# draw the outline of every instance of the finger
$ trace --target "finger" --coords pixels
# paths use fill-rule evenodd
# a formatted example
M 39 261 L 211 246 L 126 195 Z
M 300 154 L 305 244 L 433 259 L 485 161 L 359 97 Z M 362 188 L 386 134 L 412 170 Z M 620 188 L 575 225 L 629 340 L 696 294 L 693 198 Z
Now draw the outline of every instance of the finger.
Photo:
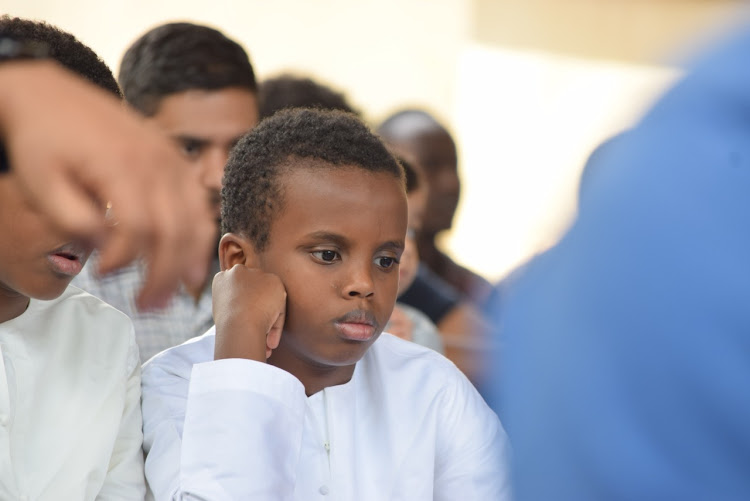
M 277 348 L 280 342 L 281 337 L 283 329 L 285 315 L 284 312 L 280 312 L 273 324 L 266 337 L 266 360 L 270 357 L 273 350 Z
M 50 173 L 43 182 L 36 180 L 32 182 L 18 182 L 19 187 L 32 202 L 33 206 L 46 215 L 54 226 L 65 234 L 84 239 L 96 245 L 104 238 L 104 222 L 103 213 L 94 199 L 74 180 L 64 174 L 62 169 L 50 169 Z M 49 185 L 55 186 L 54 190 L 46 189 Z M 42 158 L 33 161 L 50 161 Z
M 197 288 L 202 286 L 205 282 L 212 258 L 217 252 L 217 229 L 214 216 L 195 172 L 187 166 L 179 164 L 180 169 L 175 171 L 177 178 L 169 181 L 171 190 L 165 197 L 160 197 L 155 201 L 160 207 L 154 210 L 161 211 L 164 217 L 162 224 L 171 230 L 173 237 L 159 243 L 164 248 L 154 249 L 156 253 L 166 252 L 178 257 L 173 263 L 180 278 L 188 287 Z
M 145 257 L 147 264 L 147 270 L 144 285 L 137 297 L 136 304 L 141 309 L 146 309 L 163 307 L 176 290 L 180 282 L 183 269 L 185 265 L 184 254 L 180 253 L 179 245 L 175 245 L 174 228 L 157 224 Z
M 152 187 L 139 176 L 139 166 L 143 155 L 120 148 L 111 152 L 112 159 L 92 170 L 86 169 L 85 174 L 80 174 L 80 184 L 100 198 L 102 206 L 106 201 L 111 204 L 109 217 L 105 220 L 106 212 L 104 207 L 98 207 L 100 216 L 106 227 L 106 239 L 101 246 L 99 268 L 100 273 L 105 274 L 130 262 L 139 256 L 142 250 L 147 248 L 154 237 L 153 221 L 155 216 L 149 213 L 150 205 L 143 200 L 152 196 Z
M 282 312 L 280 312 L 266 337 L 266 343 L 267 349 L 272 350 L 277 348 L 280 342 L 281 337 L 283 329 L 285 314 Z
M 189 224 L 186 231 L 187 235 L 186 240 L 188 241 L 185 264 L 181 276 L 186 285 L 197 288 L 205 282 L 212 260 L 218 253 L 218 229 L 207 203 L 201 204 L 193 211 L 193 216 L 186 220 Z
M 146 226 L 147 220 L 141 209 L 131 209 L 126 206 L 121 207 L 125 210 L 118 210 L 120 206 L 112 207 L 112 214 L 116 214 L 117 219 L 106 226 L 105 239 L 101 246 L 100 252 L 99 273 L 105 274 L 126 264 L 139 257 L 142 251 L 148 247 L 150 240 L 154 238 L 153 230 Z
M 161 255 L 158 259 L 149 259 L 146 265 L 147 269 L 144 284 L 136 298 L 136 305 L 139 310 L 146 310 L 161 309 L 167 306 L 170 299 L 176 292 L 180 283 L 179 274 L 175 273 L 173 267 L 168 267 L 164 260 L 166 256 Z
M 128 180 L 124 180 L 113 201 L 113 210 L 117 218 L 117 225 L 113 228 L 117 237 L 109 250 L 108 259 L 101 265 L 115 267 L 125 264 L 141 250 L 146 264 L 145 282 L 135 301 L 140 310 L 163 307 L 177 288 L 191 254 L 185 250 L 190 248 L 189 223 L 180 211 L 181 200 L 176 192 L 180 184 L 172 182 L 178 174 L 174 164 L 158 165 L 160 158 L 172 159 L 168 156 L 149 157 L 133 158 L 137 164 Z M 157 144 L 153 149 L 143 149 L 154 155 L 162 153 Z M 139 199 L 139 204 L 131 201 Z

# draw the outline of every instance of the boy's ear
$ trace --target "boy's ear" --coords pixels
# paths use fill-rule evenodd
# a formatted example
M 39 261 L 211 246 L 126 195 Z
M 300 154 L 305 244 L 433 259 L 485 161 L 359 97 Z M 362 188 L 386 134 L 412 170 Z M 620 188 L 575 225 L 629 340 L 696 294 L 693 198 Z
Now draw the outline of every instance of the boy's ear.
M 235 264 L 242 264 L 251 268 L 256 268 L 259 264 L 259 260 L 253 243 L 243 236 L 233 233 L 228 233 L 223 235 L 220 241 L 218 251 L 221 271 L 225 271 L 232 268 Z

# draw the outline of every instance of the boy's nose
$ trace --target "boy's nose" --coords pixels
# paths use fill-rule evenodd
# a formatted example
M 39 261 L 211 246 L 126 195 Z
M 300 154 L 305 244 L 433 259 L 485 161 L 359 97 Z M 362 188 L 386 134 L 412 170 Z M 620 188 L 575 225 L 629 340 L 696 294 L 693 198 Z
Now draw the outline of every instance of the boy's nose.
M 343 293 L 346 297 L 353 298 L 362 297 L 366 298 L 371 297 L 374 293 L 374 282 L 372 276 L 372 271 L 369 262 L 367 267 L 361 266 L 357 266 L 356 269 L 352 269 L 347 281 L 347 285 L 343 289 Z

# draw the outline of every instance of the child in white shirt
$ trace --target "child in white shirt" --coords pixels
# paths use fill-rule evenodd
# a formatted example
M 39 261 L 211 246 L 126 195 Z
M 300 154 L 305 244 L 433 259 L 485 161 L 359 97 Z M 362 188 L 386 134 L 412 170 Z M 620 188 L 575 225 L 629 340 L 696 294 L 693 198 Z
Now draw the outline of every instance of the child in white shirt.
M 132 325 L 127 317 L 95 298 L 69 285 L 90 254 L 91 247 L 81 242 L 72 242 L 52 228 L 15 187 L 12 172 L 0 176 L 0 470 L 0 499 L 69 500 L 118 499 L 136 500 L 145 497 L 145 484 L 143 474 L 139 360 Z M 94 53 L 71 35 L 47 24 L 0 16 L 0 34 L 19 42 L 34 41 L 48 45 L 50 57 L 119 97 L 119 89 L 109 69 Z
M 408 222 L 403 170 L 375 135 L 354 116 L 344 113 L 300 109 L 283 111 L 266 120 L 241 140 L 231 155 L 224 178 L 222 220 L 224 235 L 218 248 L 222 270 L 213 281 L 215 327 L 202 336 L 160 354 L 143 367 L 144 443 L 147 481 L 156 499 L 403 500 L 507 499 L 509 495 L 506 463 L 507 437 L 498 420 L 463 374 L 448 360 L 431 350 L 381 332 L 395 306 L 400 261 Z

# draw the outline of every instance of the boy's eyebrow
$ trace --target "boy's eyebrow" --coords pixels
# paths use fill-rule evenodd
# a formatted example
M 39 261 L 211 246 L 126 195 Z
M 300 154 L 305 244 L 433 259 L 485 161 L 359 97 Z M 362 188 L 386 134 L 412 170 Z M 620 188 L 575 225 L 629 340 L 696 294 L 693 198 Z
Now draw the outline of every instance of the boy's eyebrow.
M 332 242 L 342 247 L 345 247 L 349 245 L 349 239 L 348 239 L 342 235 L 325 231 L 317 231 L 307 235 L 307 238 L 315 240 L 328 241 Z
M 398 251 L 403 251 L 405 246 L 404 241 L 388 241 L 380 245 L 378 249 L 381 250 L 386 250 L 386 249 Z
M 309 239 L 331 242 L 343 248 L 349 247 L 351 240 L 342 235 L 325 231 L 316 231 L 305 236 Z M 398 251 L 402 251 L 405 245 L 404 241 L 393 240 L 382 243 L 378 248 L 378 250 L 390 249 Z

